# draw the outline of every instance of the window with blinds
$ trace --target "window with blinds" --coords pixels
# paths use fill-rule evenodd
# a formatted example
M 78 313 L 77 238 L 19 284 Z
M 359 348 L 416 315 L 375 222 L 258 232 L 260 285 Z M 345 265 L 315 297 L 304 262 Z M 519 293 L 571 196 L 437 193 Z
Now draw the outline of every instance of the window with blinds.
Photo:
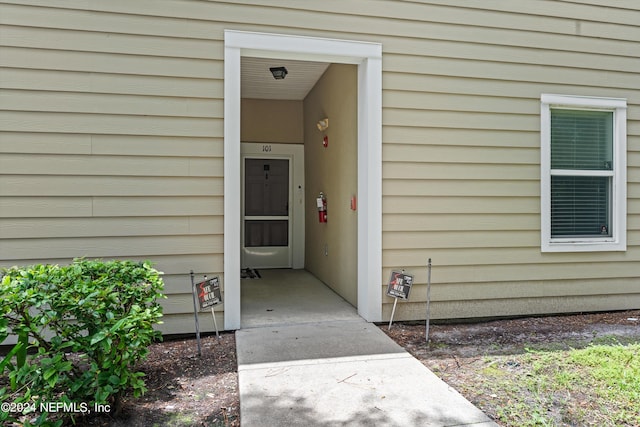
M 541 99 L 541 248 L 543 252 L 616 251 L 626 250 L 626 100 L 618 98 L 585 97 L 569 95 L 542 94 Z
M 611 236 L 610 213 L 613 170 L 613 113 L 609 111 L 590 111 L 551 108 L 551 237 L 591 236 Z

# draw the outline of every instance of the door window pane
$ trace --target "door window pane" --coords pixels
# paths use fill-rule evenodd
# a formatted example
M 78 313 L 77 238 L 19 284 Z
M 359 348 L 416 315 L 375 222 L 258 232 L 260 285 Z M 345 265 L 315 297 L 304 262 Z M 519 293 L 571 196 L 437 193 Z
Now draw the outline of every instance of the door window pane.
M 288 246 L 288 220 L 245 220 L 245 247 L 278 246 Z
M 285 159 L 245 159 L 245 216 L 287 216 L 289 207 L 289 161 Z

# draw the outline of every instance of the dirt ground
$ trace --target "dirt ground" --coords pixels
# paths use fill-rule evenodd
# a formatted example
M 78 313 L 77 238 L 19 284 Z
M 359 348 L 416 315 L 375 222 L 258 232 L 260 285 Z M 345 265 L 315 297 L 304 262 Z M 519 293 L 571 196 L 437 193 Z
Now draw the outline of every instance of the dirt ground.
M 511 381 L 519 381 L 523 374 L 528 375 L 527 368 L 518 362 L 523 354 L 532 351 L 559 351 L 586 347 L 590 344 L 640 343 L 640 310 L 618 312 L 499 320 L 477 323 L 435 325 L 430 327 L 430 343 L 425 343 L 425 323 L 393 325 L 390 331 L 386 326 L 380 328 L 441 378 L 494 420 L 501 420 L 499 424 L 509 426 L 520 426 L 524 420 L 499 415 L 506 405 L 514 406 L 513 396 L 495 394 L 491 382 L 487 383 L 486 369 L 497 362 L 504 364 L 506 368 L 500 375 L 512 375 Z M 528 425 L 613 425 L 611 421 L 598 422 L 596 416 L 607 417 L 599 412 L 607 409 L 592 409 L 592 422 L 567 422 L 565 404 L 561 402 L 549 402 L 546 408 L 547 413 L 546 422 L 527 420 Z M 536 397 L 525 388 L 516 386 L 516 400 L 525 405 Z M 589 410 L 588 406 L 584 406 L 584 412 Z M 586 402 L 578 402 L 581 407 Z
M 473 361 L 492 354 L 513 354 L 535 346 L 564 348 L 585 346 L 600 339 L 619 337 L 620 341 L 640 341 L 640 310 L 620 312 L 498 320 L 479 323 L 434 324 L 430 325 L 430 344 L 425 343 L 425 323 L 395 323 L 390 331 L 386 324 L 379 326 L 383 331 L 492 417 L 491 402 L 467 393 L 469 383 L 473 383 L 476 373 Z M 107 417 L 82 419 L 78 425 L 128 426 L 239 426 L 240 422 L 234 333 L 223 333 L 218 341 L 214 335 L 202 338 L 202 356 L 198 358 L 195 338 L 173 339 L 151 346 L 149 357 L 139 368 L 146 373 L 148 392 L 140 399 L 127 398 L 124 403 L 122 415 L 116 420 Z
M 220 334 L 219 340 L 214 335 L 201 338 L 201 357 L 198 354 L 196 338 L 180 339 L 169 339 L 151 346 L 149 356 L 140 368 L 146 375 L 146 385 L 148 390 L 141 399 L 127 399 L 124 404 L 122 414 L 119 420 L 103 420 L 105 425 L 122 427 L 127 426 L 240 426 L 237 366 L 235 347 L 235 336 L 233 332 Z
M 563 349 L 583 347 L 606 337 L 618 337 L 623 341 L 640 338 L 640 310 L 556 316 L 534 317 L 485 321 L 486 322 L 438 324 L 430 326 L 430 344 L 425 346 L 425 322 L 419 322 L 394 324 L 390 331 L 387 325 L 380 325 L 383 331 L 412 354 L 422 360 L 444 361 L 448 359 L 465 358 L 496 354 L 507 354 L 523 351 L 524 347 L 533 348 L 537 346 L 548 348 L 555 346 L 559 349 Z

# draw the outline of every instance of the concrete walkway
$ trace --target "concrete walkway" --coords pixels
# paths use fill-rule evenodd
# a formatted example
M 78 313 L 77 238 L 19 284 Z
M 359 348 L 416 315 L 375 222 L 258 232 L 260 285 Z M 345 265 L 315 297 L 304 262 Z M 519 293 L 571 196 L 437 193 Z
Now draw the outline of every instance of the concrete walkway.
M 249 328 L 236 331 L 239 379 L 241 423 L 243 427 L 264 426 L 399 426 L 498 426 L 484 414 L 454 390 L 439 379 L 416 359 L 406 352 L 374 325 L 366 322 L 355 314 L 349 319 Z

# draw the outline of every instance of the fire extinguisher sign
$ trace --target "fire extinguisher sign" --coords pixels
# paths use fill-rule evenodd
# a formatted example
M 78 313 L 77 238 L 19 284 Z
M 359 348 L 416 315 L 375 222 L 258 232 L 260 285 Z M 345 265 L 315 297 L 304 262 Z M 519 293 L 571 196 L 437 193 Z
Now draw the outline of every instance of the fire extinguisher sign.
M 393 271 L 392 270 L 387 289 L 387 295 L 395 298 L 399 298 L 407 300 L 413 283 L 413 276 L 408 275 L 401 271 Z

